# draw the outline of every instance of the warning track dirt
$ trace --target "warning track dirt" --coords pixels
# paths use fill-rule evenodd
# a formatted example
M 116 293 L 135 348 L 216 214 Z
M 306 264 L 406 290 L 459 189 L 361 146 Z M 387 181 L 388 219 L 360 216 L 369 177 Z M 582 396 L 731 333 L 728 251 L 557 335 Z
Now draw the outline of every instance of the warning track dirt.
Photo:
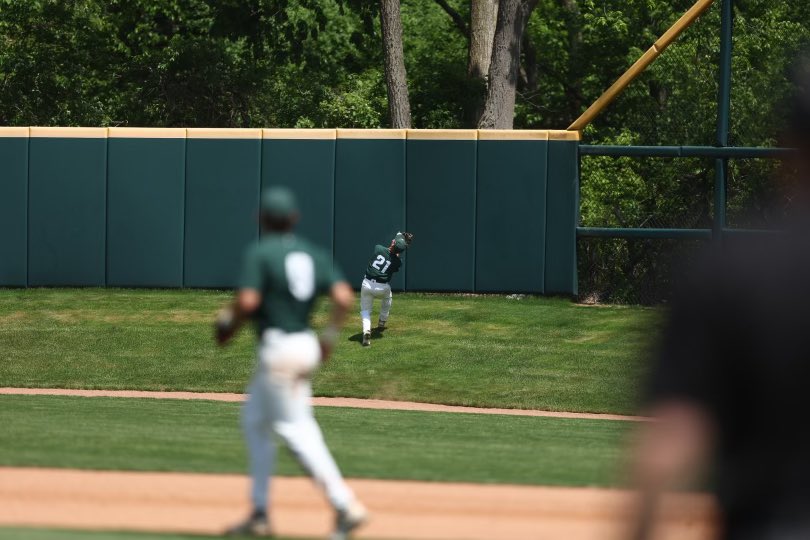
M 357 535 L 362 538 L 391 539 L 476 540 L 562 538 L 567 540 L 625 538 L 634 494 L 622 490 L 368 480 L 350 480 L 350 485 L 373 512 L 373 520 Z M 22 526 L 216 534 L 246 514 L 248 478 L 233 475 L 88 471 L 29 468 L 0 468 L 0 526 Z M 288 536 L 322 537 L 329 532 L 332 516 L 321 496 L 307 478 L 274 478 L 273 489 L 273 523 L 277 534 Z M 672 496 L 664 503 L 662 528 L 656 538 L 693 540 L 713 538 L 714 503 L 708 495 L 682 494 Z
M 360 408 L 367 409 L 404 410 L 414 411 L 504 415 L 584 419 L 634 421 L 646 421 L 646 417 L 612 414 L 565 412 L 518 409 L 483 408 L 412 402 L 336 397 L 317 397 L 312 400 L 315 406 Z M 194 400 L 194 399 L 229 402 L 239 402 L 245 399 L 245 394 L 229 393 L 211 393 L 122 390 L 96 390 L 33 388 L 7 388 L 0 388 L 0 395 L 49 395 L 89 397 L 140 398 Z

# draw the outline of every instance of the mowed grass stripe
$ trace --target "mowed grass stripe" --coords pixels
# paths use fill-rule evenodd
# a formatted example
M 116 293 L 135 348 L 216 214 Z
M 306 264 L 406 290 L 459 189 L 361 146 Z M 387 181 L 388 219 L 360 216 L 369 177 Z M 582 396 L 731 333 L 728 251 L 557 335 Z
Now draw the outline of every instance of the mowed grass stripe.
M 583 307 L 562 299 L 537 298 L 473 297 L 446 295 L 396 294 L 389 329 L 367 349 L 360 348 L 357 332 L 359 317 L 352 318 L 338 345 L 334 359 L 319 372 L 315 382 L 316 395 L 399 400 L 467 406 L 635 414 L 637 389 L 646 369 L 645 352 L 660 318 L 657 310 L 634 307 Z M 30 289 L 0 291 L 0 386 L 16 387 L 165 390 L 243 392 L 254 364 L 254 338 L 244 331 L 232 348 L 218 349 L 212 341 L 210 322 L 217 308 L 231 296 L 227 292 L 190 290 Z M 318 308 L 315 325 L 325 322 L 325 306 Z
M 621 478 L 624 438 L 633 425 L 620 421 L 494 416 L 468 414 L 321 408 L 316 412 L 329 444 L 344 473 L 349 477 L 389 479 L 575 486 L 614 486 Z M 85 398 L 45 396 L 0 396 L 0 422 L 4 427 L 4 436 L 0 440 L 0 465 L 56 467 L 85 469 L 241 473 L 246 470 L 245 450 L 238 427 L 239 405 L 232 403 L 143 399 Z M 297 475 L 301 472 L 285 452 L 281 452 L 278 474 Z

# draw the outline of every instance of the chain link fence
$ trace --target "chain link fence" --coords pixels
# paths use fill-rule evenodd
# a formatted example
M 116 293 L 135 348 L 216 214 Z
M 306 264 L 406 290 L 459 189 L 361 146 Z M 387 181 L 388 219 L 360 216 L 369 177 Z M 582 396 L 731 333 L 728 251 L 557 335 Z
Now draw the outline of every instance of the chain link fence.
M 628 87 L 584 133 L 584 144 L 710 146 L 716 145 L 719 80 L 721 1 L 717 0 L 655 63 Z M 583 156 L 581 163 L 581 227 L 711 228 L 713 220 L 714 159 L 675 159 Z M 735 0 L 733 37 L 730 142 L 732 146 L 779 147 L 779 133 L 787 115 L 785 104 L 790 91 L 789 72 L 794 58 L 810 41 L 810 3 L 787 0 Z M 702 243 L 697 241 L 583 238 L 578 241 L 580 299 L 585 301 L 652 304 L 666 301 L 670 290 L 673 269 Z M 727 192 L 727 228 L 770 228 L 776 226 L 789 203 L 781 188 L 792 175 L 778 160 L 764 159 L 729 160 Z M 649 26 L 643 34 L 661 35 L 674 21 L 671 17 Z M 675 2 L 674 13 L 684 13 L 692 4 L 692 0 Z M 628 59 L 628 67 L 651 42 L 644 42 Z M 588 5 L 599 10 L 598 1 Z
M 642 239 L 597 238 L 583 238 L 578 241 L 579 302 L 590 304 L 610 303 L 615 304 L 640 304 L 645 305 L 665 303 L 669 301 L 674 282 L 682 269 L 705 245 L 704 241 L 692 240 Z

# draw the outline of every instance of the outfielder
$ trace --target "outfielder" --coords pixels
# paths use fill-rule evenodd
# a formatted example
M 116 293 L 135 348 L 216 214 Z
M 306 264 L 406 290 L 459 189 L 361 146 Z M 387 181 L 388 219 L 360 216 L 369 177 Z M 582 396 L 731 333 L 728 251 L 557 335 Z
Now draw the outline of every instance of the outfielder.
M 291 233 L 299 217 L 294 195 L 286 188 L 269 188 L 262 194 L 261 204 L 262 240 L 247 250 L 236 298 L 231 306 L 221 311 L 216 320 L 217 341 L 221 344 L 228 342 L 242 324 L 249 319 L 254 320 L 259 336 L 257 368 L 249 388 L 249 398 L 243 409 L 242 424 L 249 451 L 253 511 L 246 520 L 228 531 L 232 535 L 270 536 L 270 526 L 267 516 L 269 481 L 275 462 L 274 434 L 282 439 L 302 466 L 324 491 L 336 514 L 334 540 L 342 540 L 366 519 L 367 513 L 346 484 L 325 443 L 311 406 L 311 377 L 320 362 L 327 359 L 354 299 L 354 294 L 350 286 L 333 266 L 330 255 Z M 328 293 L 332 303 L 331 321 L 319 340 L 308 324 L 316 297 Z
M 403 233 L 399 232 L 391 241 L 390 246 L 376 245 L 372 256 L 369 261 L 361 287 L 361 311 L 363 338 L 362 345 L 369 346 L 371 338 L 371 314 L 375 297 L 381 299 L 381 304 L 378 325 L 378 329 L 384 329 L 389 318 L 392 301 L 392 293 L 390 285 L 391 278 L 401 267 L 402 263 L 400 256 L 411 244 L 413 237 L 411 233 Z

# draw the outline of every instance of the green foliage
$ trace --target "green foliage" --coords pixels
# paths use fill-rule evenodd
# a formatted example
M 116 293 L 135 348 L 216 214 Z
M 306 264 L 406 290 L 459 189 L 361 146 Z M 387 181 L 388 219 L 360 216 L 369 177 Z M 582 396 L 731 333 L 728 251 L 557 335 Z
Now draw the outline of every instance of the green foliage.
M 463 126 L 463 112 L 466 101 L 472 98 L 466 74 L 468 41 L 453 25 L 451 20 L 433 0 L 405 0 L 402 4 L 402 15 L 404 31 L 403 42 L 405 52 L 414 127 L 423 128 L 458 128 Z M 456 8 L 468 19 L 469 7 L 466 2 L 453 2 Z
M 324 98 L 319 104 L 316 113 L 321 126 L 338 126 L 350 128 L 375 128 L 383 125 L 384 113 L 386 106 L 386 97 L 382 71 L 376 69 L 371 69 L 361 74 L 349 76 L 344 87 L 328 90 Z
M 109 84 L 109 68 L 115 49 L 110 21 L 104 16 L 103 4 L 94 0 L 3 0 L 0 4 L 0 112 L 0 125 L 47 125 L 108 124 L 114 115 L 115 105 L 105 91 Z
M 379 93 L 368 90 L 375 76 L 365 72 L 377 66 L 377 55 L 362 52 L 361 22 L 355 14 L 345 12 L 335 0 L 104 0 L 3 0 L 0 16 L 0 83 L 4 90 L 0 103 L 0 125 L 125 125 L 148 126 L 289 126 L 343 120 L 366 126 L 382 123 Z M 349 96 L 348 101 L 369 101 L 338 110 L 322 105 L 336 95 Z

